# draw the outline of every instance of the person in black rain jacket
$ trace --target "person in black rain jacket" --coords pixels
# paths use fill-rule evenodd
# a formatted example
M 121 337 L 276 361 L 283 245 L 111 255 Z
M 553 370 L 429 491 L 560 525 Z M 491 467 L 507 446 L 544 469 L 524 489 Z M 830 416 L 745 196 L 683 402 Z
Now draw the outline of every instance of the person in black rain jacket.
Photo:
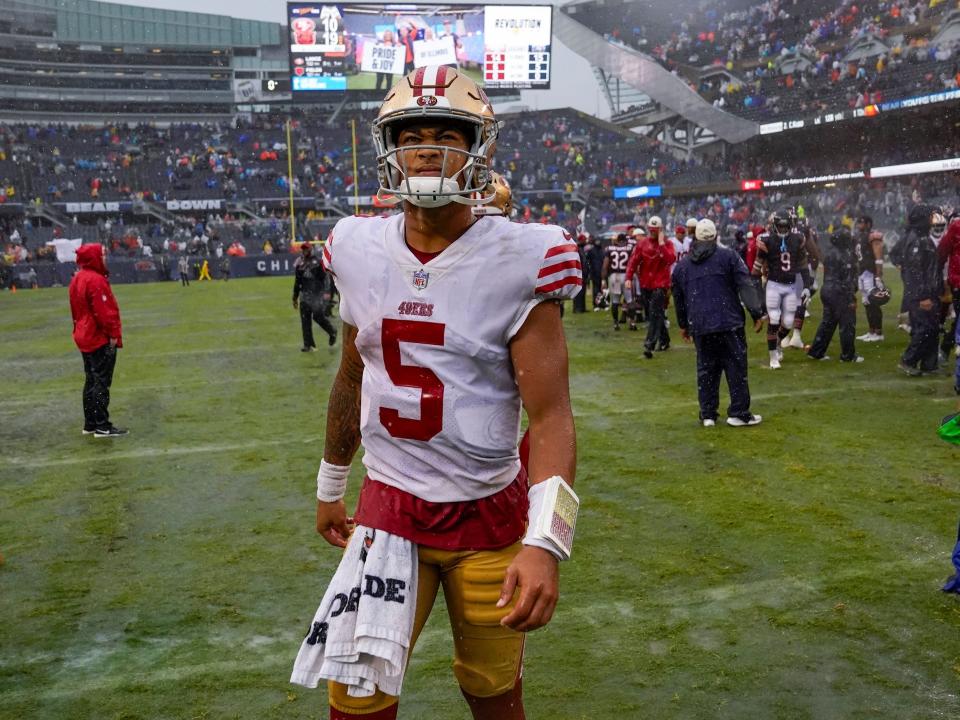
M 841 349 L 840 360 L 846 362 L 862 362 L 863 358 L 857 354 L 855 349 L 856 323 L 856 293 L 858 289 L 858 275 L 859 265 L 856 254 L 855 242 L 849 230 L 843 226 L 830 236 L 829 242 L 822 247 L 822 263 L 824 267 L 823 284 L 820 294 L 824 312 L 813 343 L 807 353 L 812 359 L 827 360 L 826 351 L 839 325 Z
M 899 368 L 911 376 L 936 371 L 938 367 L 939 305 L 944 283 L 936 242 L 931 235 L 931 219 L 938 209 L 924 204 L 918 204 L 908 213 L 908 228 L 904 236 L 891 252 L 892 260 L 901 267 L 904 289 L 904 308 L 908 312 L 911 331 L 910 343 L 900 359 Z

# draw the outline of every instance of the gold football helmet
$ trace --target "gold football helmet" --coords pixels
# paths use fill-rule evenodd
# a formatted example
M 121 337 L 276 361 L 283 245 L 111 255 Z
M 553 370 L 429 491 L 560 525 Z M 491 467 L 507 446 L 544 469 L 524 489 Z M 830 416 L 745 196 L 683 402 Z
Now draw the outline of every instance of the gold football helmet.
M 394 203 L 405 200 L 422 207 L 438 207 L 453 202 L 474 206 L 485 204 L 493 199 L 493 194 L 485 191 L 490 180 L 488 164 L 494 150 L 499 127 L 487 96 L 472 80 L 454 68 L 443 66 L 426 66 L 415 70 L 400 80 L 388 93 L 380 108 L 372 127 L 380 186 L 377 197 L 392 196 Z M 474 131 L 467 151 L 440 145 L 413 145 L 403 147 L 404 151 L 420 148 L 436 149 L 443 153 L 443 172 L 437 177 L 408 177 L 403 156 L 396 144 L 400 129 L 412 121 L 448 121 L 464 124 Z M 447 160 L 452 152 L 467 155 L 463 168 L 450 177 L 446 177 Z
M 487 204 L 474 206 L 473 213 L 478 216 L 489 215 L 499 215 L 510 218 L 514 212 L 514 207 L 510 185 L 504 177 L 495 171 L 490 171 L 490 182 L 483 192 L 484 197 L 494 196 Z
M 932 213 L 930 221 L 930 234 L 932 238 L 938 241 L 941 239 L 945 232 L 947 223 L 943 214 L 938 209 Z

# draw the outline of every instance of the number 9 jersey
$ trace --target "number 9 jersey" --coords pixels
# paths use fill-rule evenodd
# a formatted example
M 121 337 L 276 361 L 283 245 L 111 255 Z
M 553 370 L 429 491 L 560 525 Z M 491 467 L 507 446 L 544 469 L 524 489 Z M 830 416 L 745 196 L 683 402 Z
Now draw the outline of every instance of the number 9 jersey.
M 760 239 L 766 249 L 759 249 L 755 267 L 759 267 L 761 262 L 766 262 L 768 280 L 787 285 L 793 285 L 797 279 L 797 274 L 807 272 L 809 260 L 804 236 L 795 232 L 791 232 L 782 237 L 772 233 L 762 235 Z
M 502 217 L 488 216 L 478 219 L 459 239 L 424 264 L 406 246 L 402 213 L 386 218 L 344 218 L 332 230 L 323 252 L 324 268 L 333 273 L 341 296 L 340 314 L 343 321 L 358 328 L 355 344 L 364 362 L 360 419 L 364 463 L 369 477 L 435 503 L 482 499 L 513 483 L 520 469 L 517 447 L 521 405 L 508 345 L 534 307 L 544 300 L 573 298 L 583 285 L 577 248 L 569 236 L 556 226 L 515 224 Z

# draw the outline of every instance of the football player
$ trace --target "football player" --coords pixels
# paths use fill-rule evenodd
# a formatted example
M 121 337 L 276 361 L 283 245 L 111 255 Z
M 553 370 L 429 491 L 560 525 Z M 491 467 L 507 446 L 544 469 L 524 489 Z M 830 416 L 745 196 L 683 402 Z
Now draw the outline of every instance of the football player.
M 883 315 L 882 306 L 870 301 L 871 291 L 876 287 L 885 288 L 882 280 L 884 260 L 883 234 L 873 229 L 873 219 L 868 215 L 861 215 L 856 222 L 855 251 L 859 267 L 859 289 L 867 320 L 868 332 L 856 338 L 864 342 L 883 342 Z
M 673 267 L 687 254 L 689 253 L 694 237 L 693 235 L 689 236 L 687 235 L 685 226 L 676 225 L 674 235 L 668 239 L 674 248 L 677 259 Z
M 455 675 L 475 719 L 522 720 L 521 663 L 525 633 L 549 623 L 558 599 L 558 560 L 568 557 L 572 533 L 562 542 L 538 529 L 558 512 L 546 488 L 569 490 L 575 471 L 575 440 L 568 385 L 567 355 L 558 301 L 574 296 L 582 284 L 576 245 L 557 226 L 513 224 L 503 217 L 475 217 L 470 206 L 494 196 L 470 197 L 488 188 L 490 163 L 499 126 L 484 91 L 453 67 L 429 66 L 410 72 L 388 93 L 373 124 L 381 194 L 401 201 L 403 213 L 381 218 L 350 217 L 338 221 L 323 252 L 324 266 L 336 276 L 341 295 L 343 352 L 329 398 L 324 457 L 318 477 L 317 530 L 330 545 L 351 549 L 371 536 L 350 535 L 355 525 L 412 542 L 417 576 L 411 650 L 442 586 L 453 631 Z M 377 687 L 372 695 L 330 679 L 331 719 L 396 719 L 398 698 Z M 354 453 L 362 444 L 365 475 L 355 516 L 349 518 L 342 498 Z M 529 479 L 521 470 L 517 447 L 522 403 L 528 413 L 530 438 Z M 358 593 L 360 607 L 376 598 Z M 345 600 L 337 610 L 357 610 Z
M 773 214 L 770 231 L 757 239 L 757 254 L 752 273 L 759 278 L 765 271 L 767 277 L 765 306 L 769 319 L 767 337 L 770 369 L 779 369 L 782 358 L 782 342 L 793 327 L 799 300 L 806 302 L 810 297 L 810 289 L 812 285 L 804 236 L 795 232 L 789 210 L 782 210 Z M 803 289 L 798 299 L 794 286 L 797 274 L 801 274 Z
M 804 349 L 805 345 L 802 338 L 802 330 L 808 311 L 809 300 L 816 291 L 816 271 L 821 259 L 821 255 L 817 233 L 808 223 L 806 216 L 799 218 L 794 211 L 792 218 L 794 222 L 794 230 L 804 237 L 808 260 L 807 267 L 813 282 L 806 300 L 804 298 L 803 276 L 798 272 L 795 278 L 794 287 L 798 305 L 795 316 L 793 332 L 784 344 L 795 349 Z
M 627 235 L 620 232 L 616 237 L 614 243 L 606 248 L 602 269 L 602 291 L 608 291 L 615 331 L 620 331 L 620 309 L 625 293 L 625 274 L 630 255 L 630 249 L 627 243 Z
M 501 175 L 494 171 L 490 171 L 490 181 L 484 190 L 474 195 L 475 198 L 484 198 L 492 194 L 494 198 L 485 204 L 472 206 L 472 211 L 475 216 L 497 215 L 509 218 L 513 216 L 515 211 L 512 195 L 512 190 L 507 180 Z

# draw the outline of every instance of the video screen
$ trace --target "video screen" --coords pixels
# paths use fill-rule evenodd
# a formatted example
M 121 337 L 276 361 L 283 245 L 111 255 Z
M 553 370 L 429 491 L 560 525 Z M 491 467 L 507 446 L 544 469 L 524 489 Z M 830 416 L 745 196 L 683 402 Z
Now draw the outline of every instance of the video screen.
M 322 4 L 288 1 L 287 9 L 289 36 L 291 88 L 295 100 L 322 99 L 322 95 L 331 91 L 367 91 L 371 96 L 386 92 L 401 76 L 421 66 L 438 64 L 456 67 L 487 90 L 550 89 L 552 7 L 548 5 Z

